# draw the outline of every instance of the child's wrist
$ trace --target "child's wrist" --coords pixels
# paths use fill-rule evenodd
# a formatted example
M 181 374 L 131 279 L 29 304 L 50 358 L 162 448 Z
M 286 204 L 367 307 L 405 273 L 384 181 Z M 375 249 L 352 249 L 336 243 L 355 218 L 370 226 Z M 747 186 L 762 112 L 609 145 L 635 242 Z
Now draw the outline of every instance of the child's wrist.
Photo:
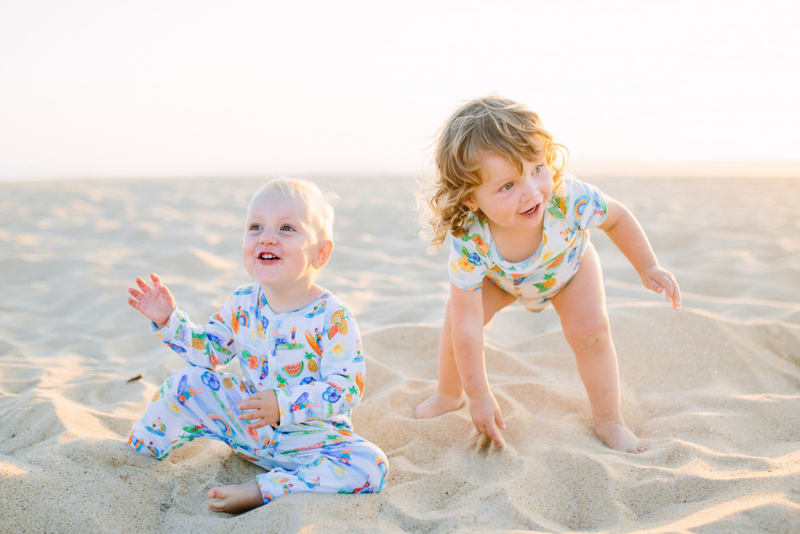
M 476 384 L 472 385 L 464 384 L 465 392 L 469 400 L 478 400 L 486 397 L 491 395 L 491 391 L 489 387 L 488 382 L 481 384 Z
M 159 321 L 152 321 L 155 326 L 160 330 L 167 327 L 169 325 L 170 319 L 176 308 L 173 308 L 172 310 L 163 320 Z

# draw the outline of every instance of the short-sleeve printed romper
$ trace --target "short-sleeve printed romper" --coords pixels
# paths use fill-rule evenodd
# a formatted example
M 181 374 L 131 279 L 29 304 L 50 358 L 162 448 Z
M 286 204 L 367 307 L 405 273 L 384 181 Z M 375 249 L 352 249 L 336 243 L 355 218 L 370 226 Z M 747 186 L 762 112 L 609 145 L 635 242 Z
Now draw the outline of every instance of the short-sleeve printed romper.
M 482 289 L 484 276 L 505 291 L 518 297 L 530 311 L 541 311 L 547 304 L 572 278 L 578 270 L 586 247 L 590 245 L 588 229 L 599 225 L 605 220 L 607 209 L 605 197 L 598 189 L 577 179 L 571 175 L 564 175 L 559 185 L 554 188 L 544 219 L 542 241 L 538 249 L 530 258 L 518 263 L 507 262 L 498 253 L 486 219 L 472 214 L 467 221 L 466 233 L 460 238 L 453 237 L 450 255 L 450 280 L 455 286 L 468 291 L 476 291 Z

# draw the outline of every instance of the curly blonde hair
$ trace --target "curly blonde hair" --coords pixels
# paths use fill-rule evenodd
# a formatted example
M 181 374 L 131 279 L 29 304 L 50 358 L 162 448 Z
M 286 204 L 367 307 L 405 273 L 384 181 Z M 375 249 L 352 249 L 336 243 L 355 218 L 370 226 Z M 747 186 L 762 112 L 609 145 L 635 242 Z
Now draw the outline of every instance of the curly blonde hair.
M 542 123 L 538 115 L 523 105 L 495 94 L 491 94 L 466 103 L 453 113 L 438 132 L 435 150 L 436 177 L 433 186 L 423 193 L 419 207 L 424 228 L 422 235 L 430 240 L 430 248 L 433 253 L 440 249 L 448 233 L 456 237 L 463 237 L 470 210 L 465 203 L 481 183 L 480 168 L 480 153 L 491 152 L 505 156 L 522 174 L 524 161 L 536 161 L 544 154 L 545 160 L 553 175 L 554 185 L 559 185 L 569 155 L 566 147 L 554 142 L 551 134 L 542 127 Z

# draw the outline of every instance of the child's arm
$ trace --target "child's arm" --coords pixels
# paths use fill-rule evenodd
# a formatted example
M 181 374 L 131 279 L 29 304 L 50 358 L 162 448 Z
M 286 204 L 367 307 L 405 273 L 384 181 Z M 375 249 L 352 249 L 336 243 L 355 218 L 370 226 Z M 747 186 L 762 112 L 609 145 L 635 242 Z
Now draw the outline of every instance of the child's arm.
M 485 366 L 483 331 L 484 315 L 482 291 L 467 291 L 459 288 L 451 283 L 451 320 L 452 344 L 456 363 L 463 386 L 469 400 L 468 405 L 471 417 L 478 432 L 488 436 L 499 445 L 504 445 L 500 429 L 506 429 L 498 404 L 490 389 Z
M 624 205 L 612 198 L 606 196 L 607 206 L 607 214 L 605 220 L 598 227 L 605 232 L 612 241 L 626 257 L 638 273 L 644 286 L 658 293 L 664 292 L 666 299 L 672 303 L 674 309 L 679 309 L 681 302 L 679 286 L 673 274 L 660 266 L 645 233 L 634 216 Z
M 163 284 L 159 276 L 151 272 L 150 277 L 153 283 L 153 287 L 140 277 L 136 276 L 136 282 L 140 289 L 129 288 L 128 291 L 132 298 L 128 298 L 128 302 L 130 306 L 137 310 L 154 323 L 159 328 L 163 328 L 166 324 L 175 307 L 175 301 L 166 285 Z
M 152 321 L 151 330 L 174 351 L 190 364 L 211 369 L 230 360 L 235 354 L 232 349 L 233 345 L 233 332 L 224 318 L 230 316 L 230 299 L 219 313 L 213 317 L 205 328 L 191 322 L 188 316 L 177 307 L 170 291 L 155 273 L 150 275 L 153 284 L 152 288 L 142 278 L 137 277 L 136 282 L 140 289 L 128 288 L 132 298 L 128 299 L 129 304 Z

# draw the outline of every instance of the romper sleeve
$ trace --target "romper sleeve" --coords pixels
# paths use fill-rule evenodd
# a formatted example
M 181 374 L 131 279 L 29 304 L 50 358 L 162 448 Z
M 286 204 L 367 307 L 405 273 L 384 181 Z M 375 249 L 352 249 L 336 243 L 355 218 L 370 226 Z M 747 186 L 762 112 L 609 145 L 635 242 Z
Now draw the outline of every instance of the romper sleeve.
M 326 316 L 327 327 L 319 344 L 322 353 L 318 363 L 322 380 L 275 390 L 280 410 L 280 428 L 312 420 L 325 420 L 334 415 L 349 412 L 360 400 L 363 394 L 366 368 L 358 327 L 350 311 L 343 304 Z
M 231 296 L 218 312 L 211 317 L 205 327 L 193 323 L 185 312 L 176 307 L 169 319 L 167 325 L 158 330 L 151 322 L 151 331 L 175 352 L 191 365 L 211 369 L 226 363 L 235 356 L 234 346 L 233 331 L 225 318 L 230 317 L 232 311 Z
M 593 185 L 585 183 L 570 175 L 564 175 L 564 184 L 567 196 L 566 209 L 566 222 L 569 227 L 575 230 L 581 231 L 598 226 L 605 220 L 607 212 L 607 203 L 605 197 L 601 191 Z
M 461 238 L 451 236 L 451 246 L 449 258 L 449 278 L 454 285 L 466 291 L 476 291 L 482 289 L 483 279 L 489 267 L 487 259 L 490 245 L 485 242 L 480 231 L 480 225 L 476 221 Z M 475 231 L 471 235 L 470 231 Z

